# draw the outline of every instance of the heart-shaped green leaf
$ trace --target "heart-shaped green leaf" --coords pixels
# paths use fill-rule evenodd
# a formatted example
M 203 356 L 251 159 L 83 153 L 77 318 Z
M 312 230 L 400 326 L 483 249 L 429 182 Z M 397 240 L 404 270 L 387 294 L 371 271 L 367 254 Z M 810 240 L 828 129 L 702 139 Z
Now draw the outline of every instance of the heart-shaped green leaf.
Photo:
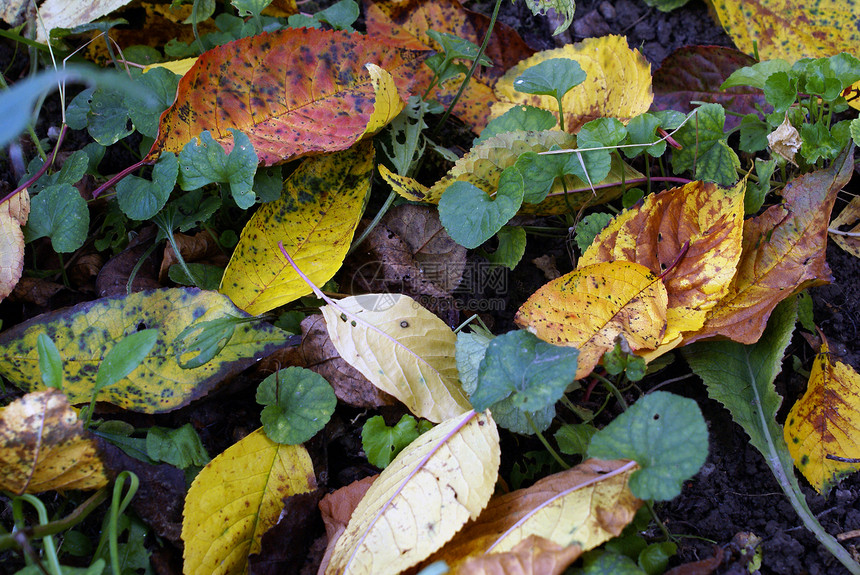
M 302 367 L 289 367 L 269 376 L 259 385 L 256 396 L 256 402 L 265 406 L 260 416 L 264 431 L 269 439 L 278 443 L 296 445 L 307 441 L 326 425 L 335 409 L 337 399 L 331 385 L 320 375 Z
M 586 74 L 576 60 L 564 58 L 549 59 L 529 68 L 514 80 L 514 88 L 520 92 L 532 94 L 549 96 L 559 100 L 571 89 L 586 80 Z
M 161 155 L 153 169 L 151 181 L 135 176 L 128 176 L 119 182 L 116 187 L 118 203 L 122 211 L 131 219 L 140 221 L 150 219 L 161 210 L 167 201 L 176 183 L 179 166 L 176 156 L 169 152 Z
M 222 146 L 206 130 L 200 134 L 199 143 L 194 138 L 184 146 L 179 156 L 180 167 L 179 174 L 179 183 L 183 190 L 193 190 L 214 182 L 229 184 L 234 199 L 239 208 L 246 209 L 253 205 L 255 201 L 253 185 L 258 159 L 248 136 L 236 129 L 231 129 L 234 140 L 234 147 L 228 155 Z

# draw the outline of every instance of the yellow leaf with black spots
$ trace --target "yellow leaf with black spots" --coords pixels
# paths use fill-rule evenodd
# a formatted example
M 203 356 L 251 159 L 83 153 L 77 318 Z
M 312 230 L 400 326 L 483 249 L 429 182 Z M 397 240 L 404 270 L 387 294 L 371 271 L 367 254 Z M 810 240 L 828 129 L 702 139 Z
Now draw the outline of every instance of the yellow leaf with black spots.
M 72 404 L 90 402 L 99 365 L 113 346 L 125 336 L 147 328 L 158 329 L 158 337 L 155 345 L 144 361 L 125 378 L 99 392 L 98 400 L 133 411 L 155 413 L 171 411 L 205 395 L 218 384 L 286 344 L 290 337 L 282 330 L 261 322 L 237 324 L 232 336 L 221 351 L 209 362 L 191 369 L 182 369 L 177 361 L 174 340 L 186 327 L 226 317 L 249 317 L 222 295 L 193 288 L 154 290 L 96 300 L 35 317 L 0 334 L 0 375 L 26 392 L 44 389 L 41 379 L 36 341 L 39 334 L 44 333 L 54 341 L 64 361 L 64 391 Z
M 262 205 L 247 223 L 222 278 L 220 291 L 231 298 L 236 305 L 249 313 L 258 315 L 311 293 L 311 288 L 287 262 L 278 247 L 279 240 L 298 266 L 315 285 L 323 285 L 340 269 L 361 216 L 371 184 L 374 157 L 372 142 L 364 141 L 348 150 L 306 160 L 285 182 L 281 196 L 278 200 Z
M 18 494 L 29 493 L 40 493 L 51 490 L 94 490 L 106 485 L 108 480 L 94 441 L 85 430 L 64 394 L 55 388 L 28 394 L 0 410 L 0 489 Z

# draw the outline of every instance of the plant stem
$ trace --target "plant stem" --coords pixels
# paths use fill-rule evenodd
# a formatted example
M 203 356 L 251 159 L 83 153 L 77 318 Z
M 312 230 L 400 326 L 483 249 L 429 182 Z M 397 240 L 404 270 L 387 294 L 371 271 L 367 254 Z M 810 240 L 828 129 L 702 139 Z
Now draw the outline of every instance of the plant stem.
M 663 533 L 665 538 L 668 540 L 674 540 L 675 538 L 668 530 L 659 517 L 656 512 L 654 508 L 652 500 L 645 500 L 644 503 L 651 515 L 653 520 L 655 521 Z
M 31 539 L 42 538 L 68 530 L 82 521 L 102 503 L 107 499 L 108 493 L 107 487 L 103 487 L 78 506 L 72 513 L 58 520 L 41 524 L 31 528 L 27 528 L 17 531 Z M 0 538 L 0 551 L 16 547 L 18 544 L 13 534 L 4 533 Z
M 570 465 L 566 463 L 551 445 L 540 431 L 536 427 L 531 416 L 528 412 L 524 412 L 526 418 L 530 426 L 538 438 L 556 462 L 560 464 L 564 470 L 570 469 Z
M 378 224 L 384 216 L 397 196 L 396 192 L 391 191 L 388 197 L 369 225 L 364 229 L 358 239 L 353 242 L 346 255 L 347 257 L 355 251 L 358 247 L 369 235 Z
M 592 375 L 604 384 L 604 385 L 616 399 L 621 405 L 625 412 L 629 406 L 623 396 L 616 386 L 608 379 L 597 373 L 592 373 Z

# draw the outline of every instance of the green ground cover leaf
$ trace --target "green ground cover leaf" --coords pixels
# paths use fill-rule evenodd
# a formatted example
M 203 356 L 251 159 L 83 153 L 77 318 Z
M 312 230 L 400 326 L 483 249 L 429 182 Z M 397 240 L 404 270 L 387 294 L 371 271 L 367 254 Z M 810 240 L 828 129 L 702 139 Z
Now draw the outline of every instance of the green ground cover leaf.
M 63 376 L 63 362 L 62 357 L 53 341 L 46 334 L 42 333 L 37 336 L 37 349 L 39 361 L 39 368 L 42 381 L 46 387 L 54 387 L 62 390 Z
M 122 211 L 132 220 L 148 220 L 160 211 L 166 203 L 176 183 L 179 167 L 178 161 L 174 153 L 165 153 L 159 159 L 152 170 L 152 180 L 130 175 L 118 182 L 116 186 L 117 200 Z
M 99 88 L 94 91 L 90 98 L 90 109 L 87 115 L 87 129 L 90 135 L 100 144 L 104 146 L 110 146 L 129 135 L 135 130 L 129 116 L 129 111 L 124 102 L 126 96 L 124 92 L 108 88 Z
M 553 32 L 554 36 L 559 34 L 567 30 L 572 22 L 575 10 L 575 0 L 526 0 L 526 4 L 534 15 L 545 15 L 552 8 L 558 16 L 563 16 L 564 20 L 560 23 Z
M 699 470 L 706 460 L 708 449 L 707 426 L 696 401 L 666 392 L 656 391 L 641 398 L 631 407 L 594 435 L 588 449 L 588 456 L 603 459 L 634 459 L 641 466 L 630 478 L 629 485 L 633 494 L 642 499 L 662 501 L 672 499 L 680 494 L 682 484 Z
M 457 333 L 457 340 L 455 346 L 455 355 L 459 378 L 465 392 L 471 396 L 476 390 L 478 383 L 478 371 L 489 344 L 495 336 L 482 327 L 473 325 L 470 332 L 461 331 Z
M 382 469 L 386 468 L 400 452 L 423 433 L 433 426 L 425 420 L 419 421 L 409 414 L 404 414 L 395 426 L 387 426 L 383 417 L 378 415 L 370 418 L 366 421 L 362 429 L 362 446 L 371 464 Z
M 29 219 L 24 231 L 26 241 L 30 242 L 42 237 L 50 238 L 53 249 L 59 253 L 71 253 L 81 247 L 86 241 L 90 218 L 86 202 L 75 187 L 67 183 L 63 183 L 45 188 L 31 200 Z
M 151 327 L 159 330 L 157 343 L 141 365 L 120 382 L 103 390 L 98 399 L 134 411 L 157 413 L 173 410 L 203 396 L 223 381 L 289 341 L 287 333 L 261 322 L 239 324 L 231 340 L 214 360 L 194 369 L 182 369 L 179 365 L 172 345 L 180 331 L 187 326 L 228 316 L 249 317 L 220 294 L 192 289 L 160 289 L 91 301 L 39 316 L 0 333 L 0 374 L 25 392 L 43 389 L 40 379 L 36 341 L 38 334 L 45 333 L 53 339 L 65 360 L 65 392 L 72 404 L 89 401 L 94 389 L 96 372 L 106 353 L 124 336 Z
M 684 148 L 673 151 L 673 170 L 676 174 L 695 169 L 695 179 L 713 182 L 728 187 L 738 180 L 737 171 L 740 167 L 740 161 L 736 153 L 729 146 L 723 130 L 725 122 L 725 111 L 720 104 L 706 104 L 699 107 L 692 118 L 675 134 L 675 138 Z
M 594 239 L 608 224 L 613 218 L 612 214 L 605 212 L 595 212 L 583 218 L 576 227 L 575 236 L 575 240 L 582 253 L 593 243 Z
M 550 111 L 527 105 L 513 107 L 497 117 L 490 120 L 477 139 L 473 143 L 473 147 L 489 138 L 505 132 L 520 131 L 541 131 L 553 129 L 558 123 L 556 118 Z
M 290 445 L 298 445 L 310 439 L 327 424 L 336 407 L 337 401 L 334 391 L 326 379 L 311 370 L 296 366 L 283 369 L 265 378 L 258 387 L 256 395 L 256 402 L 265 406 L 260 415 L 265 435 L 274 442 Z
M 515 79 L 513 83 L 516 90 L 524 93 L 549 96 L 558 101 L 571 89 L 586 80 L 586 74 L 582 69 L 578 61 L 567 58 L 552 58 L 543 61 L 527 69 Z
M 256 199 L 253 186 L 258 160 L 256 153 L 247 135 L 235 129 L 230 129 L 234 139 L 234 146 L 228 155 L 224 149 L 206 130 L 200 134 L 199 142 L 194 138 L 185 145 L 179 155 L 179 184 L 183 190 L 194 190 L 210 183 L 224 183 L 229 184 L 233 198 L 242 210 L 251 207 Z
M 157 136 L 160 115 L 173 103 L 176 93 L 180 76 L 165 68 L 154 68 L 137 77 L 135 81 L 150 92 L 150 98 L 141 98 L 138 93 L 126 93 L 123 102 L 128 111 L 128 115 L 133 123 L 136 130 L 145 136 L 152 138 Z
M 597 430 L 593 425 L 585 424 L 564 424 L 556 432 L 554 436 L 561 452 L 568 455 L 574 455 L 585 456 L 587 452 L 590 442 Z
M 146 436 L 146 452 L 149 458 L 155 461 L 161 461 L 182 469 L 193 466 L 200 467 L 204 466 L 209 462 L 210 458 L 197 433 L 189 422 L 176 429 L 155 426 L 149 429 Z
M 504 266 L 511 270 L 513 270 L 522 258 L 525 252 L 526 244 L 526 232 L 521 226 L 503 226 L 496 235 L 498 240 L 498 246 L 496 250 L 491 253 L 481 250 L 480 254 L 491 263 Z
M 666 141 L 659 141 L 661 138 L 656 135 L 656 131 L 661 125 L 660 119 L 649 113 L 645 113 L 632 118 L 626 126 L 627 136 L 627 140 L 624 144 L 643 144 L 639 146 L 621 148 L 621 152 L 628 158 L 635 157 L 644 151 L 648 154 L 654 157 L 658 157 L 662 156 L 666 149 Z

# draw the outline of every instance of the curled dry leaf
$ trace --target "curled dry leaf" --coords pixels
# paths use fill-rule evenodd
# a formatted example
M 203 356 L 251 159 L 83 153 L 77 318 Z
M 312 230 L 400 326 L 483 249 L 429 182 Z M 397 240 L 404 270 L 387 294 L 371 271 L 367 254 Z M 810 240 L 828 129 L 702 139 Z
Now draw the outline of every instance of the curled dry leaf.
M 799 132 L 791 123 L 786 112 L 784 121 L 772 132 L 767 137 L 768 144 L 771 150 L 792 164 L 798 166 L 794 159 L 795 155 L 801 149 L 802 141 Z
M 24 249 L 25 243 L 22 228 L 27 222 L 30 202 L 28 191 L 24 190 L 0 205 L 0 301 L 6 298 L 13 290 L 21 278 L 23 270 Z
M 401 452 L 373 483 L 355 510 L 345 531 L 337 541 L 325 573 L 386 575 L 398 573 L 417 564 L 442 546 L 469 520 L 479 516 L 492 495 L 497 476 L 500 459 L 499 435 L 491 416 L 470 412 L 446 421 L 422 435 Z
M 492 116 L 497 117 L 515 105 L 529 105 L 549 110 L 557 114 L 559 104 L 550 96 L 527 94 L 514 90 L 514 80 L 528 68 L 546 60 L 560 58 L 576 60 L 587 75 L 586 80 L 569 91 L 562 99 L 566 130 L 575 133 L 584 124 L 597 118 L 606 117 L 617 118 L 625 122 L 631 118 L 648 111 L 653 100 L 650 65 L 640 52 L 629 48 L 625 36 L 609 36 L 591 38 L 559 48 L 540 52 L 510 68 L 495 86 L 495 92 L 501 102 L 492 107 Z
M 784 429 L 784 437 L 796 466 L 819 493 L 825 493 L 844 476 L 860 469 L 860 464 L 848 460 L 860 458 L 860 376 L 852 367 L 841 362 L 831 362 L 829 348 L 825 340 L 816 358 L 810 374 L 806 393 L 793 406 L 787 417 Z
M 108 478 L 94 442 L 86 431 L 63 393 L 55 389 L 49 389 L 42 391 L 29 393 L 0 410 L 0 488 L 17 494 L 42 492 L 52 490 L 95 490 L 107 484 Z
M 556 345 L 576 347 L 580 350 L 575 378 L 580 379 L 588 375 L 599 362 L 605 352 L 613 349 L 617 335 L 626 339 L 632 350 L 655 349 L 662 340 L 666 324 L 668 298 L 666 288 L 661 280 L 641 264 L 622 261 L 598 263 L 582 267 L 544 285 L 521 306 L 515 317 L 516 324 L 527 329 L 543 340 Z
M 844 250 L 856 257 L 860 258 L 860 236 L 856 235 L 852 236 L 840 232 L 839 228 L 843 226 L 852 226 L 845 231 L 851 234 L 857 234 L 860 230 L 860 196 L 855 196 L 848 205 L 843 208 L 839 215 L 831 223 L 829 229 L 830 238 L 839 246 Z
M 531 536 L 539 536 L 563 547 L 578 544 L 583 551 L 587 551 L 620 534 L 642 504 L 629 490 L 628 483 L 630 477 L 639 467 L 632 461 L 605 461 L 590 459 L 573 468 L 544 478 L 527 489 L 522 489 L 493 498 L 479 518 L 471 522 L 447 545 L 429 559 L 427 563 L 442 559 L 455 568 L 468 558 L 486 554 L 511 551 Z

